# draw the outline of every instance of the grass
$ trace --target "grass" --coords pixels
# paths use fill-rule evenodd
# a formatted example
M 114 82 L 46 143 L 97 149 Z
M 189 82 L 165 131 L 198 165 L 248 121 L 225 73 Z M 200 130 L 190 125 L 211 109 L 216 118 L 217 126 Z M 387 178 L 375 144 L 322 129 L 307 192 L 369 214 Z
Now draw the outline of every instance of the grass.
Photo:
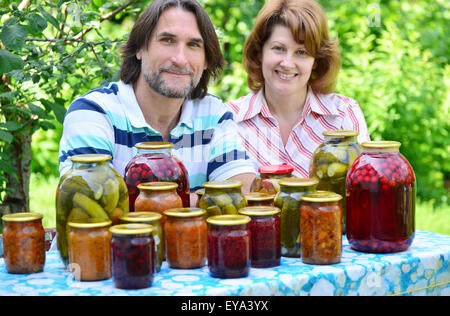
M 32 174 L 30 186 L 30 210 L 44 214 L 43 224 L 45 228 L 52 228 L 56 226 L 55 217 L 55 194 L 59 179 L 54 178 L 45 179 L 36 174 Z M 425 202 L 416 204 L 416 229 L 434 232 L 443 234 L 450 235 L 450 206 L 446 205 L 441 207 L 434 207 L 432 203 Z

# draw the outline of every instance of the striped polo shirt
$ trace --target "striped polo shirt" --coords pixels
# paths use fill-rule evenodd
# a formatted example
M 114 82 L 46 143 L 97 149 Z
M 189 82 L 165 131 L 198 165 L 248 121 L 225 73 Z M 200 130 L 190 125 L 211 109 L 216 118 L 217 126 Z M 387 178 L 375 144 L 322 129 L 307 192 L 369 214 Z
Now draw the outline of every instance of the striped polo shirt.
M 251 93 L 236 100 L 225 103 L 234 114 L 234 119 L 238 123 L 239 131 L 245 147 L 256 168 L 262 165 L 279 164 L 285 163 L 294 167 L 293 175 L 297 177 L 309 177 L 310 162 L 314 152 L 324 139 L 323 132 L 330 130 L 352 130 L 359 131 L 358 142 L 370 141 L 368 131 L 364 116 L 357 102 L 350 98 L 337 94 L 315 94 L 309 86 L 303 112 L 296 123 L 285 146 L 282 141 L 278 122 L 270 112 L 262 90 L 256 93 Z
M 137 154 L 136 143 L 148 141 L 163 141 L 162 135 L 147 123 L 139 106 L 132 86 L 119 81 L 107 84 L 88 93 L 76 99 L 69 107 L 64 120 L 62 137 L 60 141 L 59 154 L 59 170 L 61 176 L 71 168 L 70 156 L 78 154 L 99 153 L 111 155 L 113 168 L 123 177 L 126 165 Z M 232 114 L 219 98 L 208 95 L 201 99 L 186 100 L 183 105 L 179 123 L 170 133 L 169 139 L 174 145 L 172 153 L 181 160 L 188 172 L 191 191 L 201 187 L 205 181 L 222 180 L 244 173 L 255 173 L 254 167 L 245 151 Z

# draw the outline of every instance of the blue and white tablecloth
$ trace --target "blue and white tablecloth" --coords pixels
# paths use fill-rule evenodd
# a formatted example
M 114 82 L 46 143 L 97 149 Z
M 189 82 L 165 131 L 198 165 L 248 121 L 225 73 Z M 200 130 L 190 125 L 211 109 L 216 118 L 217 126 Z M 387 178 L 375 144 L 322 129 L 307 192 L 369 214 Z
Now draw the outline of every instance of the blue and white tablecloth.
M 49 295 L 53 296 L 82 295 L 152 295 L 217 296 L 222 295 L 233 296 L 306 295 L 450 295 L 450 236 L 423 231 L 417 231 L 411 248 L 405 252 L 393 254 L 372 254 L 356 252 L 350 248 L 345 237 L 342 261 L 338 264 L 324 266 L 303 264 L 301 259 L 283 257 L 279 267 L 261 269 L 251 268 L 249 277 L 236 279 L 218 279 L 210 277 L 207 266 L 192 270 L 170 269 L 165 262 L 160 272 L 155 275 L 152 287 L 139 290 L 121 290 L 115 288 L 111 279 L 98 282 L 78 282 L 64 269 L 57 252 L 47 252 L 45 269 L 42 273 L 23 275 L 8 274 L 2 258 L 0 261 L 0 295 Z

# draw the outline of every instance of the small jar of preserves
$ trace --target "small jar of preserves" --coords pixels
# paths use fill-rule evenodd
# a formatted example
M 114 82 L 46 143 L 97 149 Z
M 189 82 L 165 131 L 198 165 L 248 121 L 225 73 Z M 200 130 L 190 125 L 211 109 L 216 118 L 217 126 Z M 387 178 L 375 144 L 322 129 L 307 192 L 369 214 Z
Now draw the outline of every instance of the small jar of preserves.
M 249 193 L 244 195 L 244 196 L 246 200 L 246 205 L 249 206 L 265 206 L 272 207 L 274 206 L 274 202 L 275 194 L 271 194 L 259 192 L 251 192 Z
M 42 225 L 42 221 L 43 215 L 38 213 L 16 213 L 4 215 L 2 218 L 4 224 L 3 233 L 3 242 L 4 260 L 7 271 L 14 274 L 26 274 L 42 272 L 45 264 L 45 232 Z
M 250 217 L 243 215 L 219 215 L 207 218 L 208 225 L 208 265 L 211 276 L 218 278 L 239 278 L 248 276 L 250 269 L 250 232 L 247 225 L 250 221 Z
M 255 192 L 259 192 L 271 194 L 275 195 L 279 190 L 279 185 L 278 183 L 280 179 L 292 177 L 292 173 L 295 169 L 291 166 L 286 164 L 280 165 L 271 165 L 259 166 L 258 171 L 259 175 L 255 178 L 251 186 L 250 191 Z
M 198 208 L 179 208 L 177 209 L 171 209 L 164 212 L 167 218 L 165 229 L 166 258 L 170 268 L 188 269 L 199 268 L 204 266 L 206 262 L 207 238 L 207 231 L 205 217 L 204 219 L 205 210 Z
M 80 272 L 80 275 L 74 276 L 81 281 L 95 281 L 107 279 L 111 278 L 111 266 L 110 247 L 111 235 L 109 228 L 112 222 L 110 220 L 98 219 L 90 219 L 89 222 L 83 220 L 73 221 L 68 223 L 70 228 L 68 244 L 69 248 L 69 263 L 78 265 L 79 269 L 74 270 Z
M 152 236 L 153 226 L 145 224 L 122 224 L 113 226 L 110 229 L 112 234 L 111 245 L 111 253 L 112 275 L 115 287 L 123 289 L 138 289 L 150 287 L 153 281 L 154 273 L 153 259 L 155 254 L 154 249 L 154 241 Z
M 240 214 L 249 216 L 252 220 L 247 224 L 250 232 L 250 241 L 251 267 L 260 268 L 272 267 L 280 265 L 281 254 L 280 233 L 280 209 L 273 207 L 248 207 L 244 208 L 239 211 Z
M 400 143 L 395 141 L 374 141 L 362 143 L 363 153 L 355 160 L 348 173 L 346 190 L 347 210 L 347 238 L 352 248 L 363 252 L 386 253 L 398 252 L 407 250 L 413 242 L 415 231 L 415 215 L 416 181 L 413 169 L 406 159 L 399 152 Z
M 289 178 L 279 181 L 280 189 L 275 198 L 275 207 L 278 207 L 281 211 L 281 255 L 287 257 L 300 257 L 300 216 L 301 196 L 307 193 L 311 193 L 316 191 L 316 186 L 318 182 L 316 179 L 296 178 Z
M 302 203 L 300 211 L 301 243 L 301 255 L 303 263 L 312 264 L 334 264 L 340 262 L 342 253 L 342 208 L 340 202 L 343 197 L 333 192 L 322 191 L 313 193 L 306 194 L 301 197 Z
M 205 209 L 207 217 L 218 215 L 238 215 L 238 210 L 246 206 L 246 202 L 241 190 L 242 182 L 233 180 L 225 180 L 223 181 L 213 181 L 204 183 L 205 192 L 199 203 L 200 208 Z
M 161 213 L 153 212 L 132 212 L 121 218 L 121 222 L 124 224 L 135 223 L 148 224 L 153 226 L 153 231 L 152 235 L 154 240 L 155 248 L 155 260 L 154 264 L 156 273 L 160 271 L 162 263 L 164 260 L 163 250 L 164 248 L 163 246 L 164 242 L 162 230 L 160 222 L 162 217 Z

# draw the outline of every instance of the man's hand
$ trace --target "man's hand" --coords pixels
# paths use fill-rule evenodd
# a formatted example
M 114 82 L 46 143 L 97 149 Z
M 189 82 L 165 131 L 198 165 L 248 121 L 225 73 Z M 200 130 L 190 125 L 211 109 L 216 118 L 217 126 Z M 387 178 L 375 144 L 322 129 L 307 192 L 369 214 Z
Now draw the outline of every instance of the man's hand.
M 242 193 L 245 194 L 250 192 L 250 188 L 253 181 L 256 175 L 253 173 L 243 173 L 245 174 L 240 174 L 232 177 L 228 180 L 237 180 L 242 182 L 243 184 L 242 189 Z

